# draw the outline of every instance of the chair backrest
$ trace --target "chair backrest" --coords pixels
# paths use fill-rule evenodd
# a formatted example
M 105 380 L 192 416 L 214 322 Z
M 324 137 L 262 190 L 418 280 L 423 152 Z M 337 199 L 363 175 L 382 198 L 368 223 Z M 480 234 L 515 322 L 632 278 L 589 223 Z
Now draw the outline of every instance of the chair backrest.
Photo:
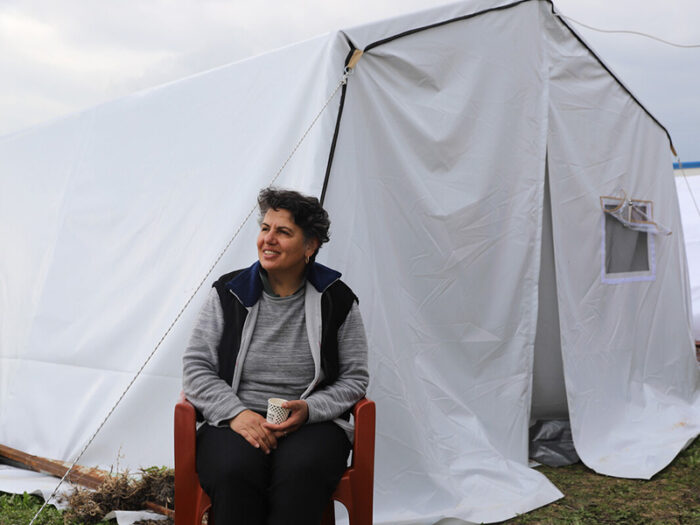
M 209 504 L 208 498 L 201 488 L 196 470 L 196 416 L 194 406 L 185 398 L 184 393 L 180 393 L 180 398 L 175 407 L 174 416 L 175 502 L 176 509 L 175 518 L 175 525 L 200 525 L 203 514 Z
M 371 525 L 373 513 L 374 458 L 376 409 L 374 401 L 364 398 L 357 402 L 353 409 L 353 413 L 355 421 L 352 463 L 342 477 L 324 514 L 322 525 L 332 525 L 335 521 L 333 506 L 333 499 L 340 502 L 347 508 L 350 525 Z
M 353 412 L 355 425 L 352 461 L 351 469 L 357 471 L 358 480 L 357 484 L 363 488 L 362 493 L 367 492 L 371 504 L 371 498 L 373 493 L 374 471 L 375 437 L 375 431 L 376 409 L 375 404 L 371 399 L 363 398 L 354 405 Z

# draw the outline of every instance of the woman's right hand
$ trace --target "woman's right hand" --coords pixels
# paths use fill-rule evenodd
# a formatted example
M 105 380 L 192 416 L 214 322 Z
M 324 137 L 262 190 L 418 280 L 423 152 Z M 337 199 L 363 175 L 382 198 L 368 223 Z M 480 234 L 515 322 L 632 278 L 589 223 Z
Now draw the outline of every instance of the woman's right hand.
M 238 414 L 230 421 L 229 425 L 232 430 L 246 439 L 250 444 L 256 448 L 261 448 L 265 454 L 269 454 L 269 452 L 277 447 L 277 441 L 273 433 L 262 425 L 267 421 L 261 415 L 253 411 L 246 409 Z

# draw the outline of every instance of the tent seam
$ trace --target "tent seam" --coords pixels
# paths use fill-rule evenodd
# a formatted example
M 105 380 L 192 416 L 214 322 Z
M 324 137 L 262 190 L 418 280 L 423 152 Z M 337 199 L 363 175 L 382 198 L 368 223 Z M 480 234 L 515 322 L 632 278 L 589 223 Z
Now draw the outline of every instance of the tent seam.
M 325 199 L 334 158 L 335 150 L 340 129 L 340 123 L 342 118 L 347 88 L 347 83 L 342 85 L 341 94 L 334 132 L 331 142 L 324 180 L 320 197 L 320 204 L 323 206 Z M 350 48 L 344 62 L 344 67 L 347 66 L 356 48 L 355 46 L 346 35 L 344 35 Z
M 598 55 L 583 39 L 564 19 L 563 17 L 558 15 L 552 0 L 536 0 L 539 1 L 544 1 L 550 4 L 551 10 L 554 16 L 577 40 L 593 57 L 598 63 L 637 104 L 643 110 L 665 133 L 668 139 L 671 151 L 676 154 L 672 139 L 668 130 L 641 102 L 631 91 L 613 72 L 603 61 Z

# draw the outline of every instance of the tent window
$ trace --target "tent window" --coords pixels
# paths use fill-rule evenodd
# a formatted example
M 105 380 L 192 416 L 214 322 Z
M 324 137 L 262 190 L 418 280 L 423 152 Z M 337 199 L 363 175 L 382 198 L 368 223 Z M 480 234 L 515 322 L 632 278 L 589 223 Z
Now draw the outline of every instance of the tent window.
M 628 228 L 610 214 L 606 212 L 605 216 L 606 266 L 606 273 L 611 274 L 644 271 L 649 271 L 648 242 L 648 233 L 634 230 Z M 641 219 L 646 212 L 646 206 L 632 204 L 632 215 Z M 606 209 L 614 210 L 614 205 L 607 204 Z M 637 206 L 642 208 L 643 215 Z
M 652 214 L 652 203 L 647 201 L 620 199 L 613 197 L 601 197 L 601 204 L 603 211 L 603 239 L 602 248 L 603 252 L 601 274 L 603 282 L 615 284 L 621 282 L 654 280 L 655 276 L 654 259 L 654 237 L 652 227 L 656 228 L 656 224 L 650 221 Z

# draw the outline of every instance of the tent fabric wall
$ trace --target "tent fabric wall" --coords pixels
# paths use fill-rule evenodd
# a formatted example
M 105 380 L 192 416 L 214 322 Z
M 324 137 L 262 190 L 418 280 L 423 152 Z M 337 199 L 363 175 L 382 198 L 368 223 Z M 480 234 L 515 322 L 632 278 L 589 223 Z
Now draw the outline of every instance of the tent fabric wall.
M 648 478 L 663 468 L 700 430 L 700 413 L 696 391 L 700 372 L 696 364 L 690 327 L 690 308 L 682 229 L 664 129 L 649 123 L 649 118 L 591 56 L 552 19 L 549 24 L 551 52 L 562 59 L 552 65 L 550 82 L 549 174 L 551 190 L 556 271 L 564 367 L 572 429 L 577 450 L 584 463 L 598 472 L 623 477 Z M 601 282 L 601 225 L 600 196 L 613 195 L 619 186 L 632 198 L 654 201 L 654 220 L 672 227 L 672 236 L 654 235 L 656 276 L 653 281 L 608 284 Z
M 696 341 L 700 341 L 700 214 L 696 207 L 696 202 L 700 205 L 700 169 L 690 170 L 685 169 L 686 177 L 677 173 L 676 183 L 685 239 L 685 245 L 688 264 L 689 278 L 691 289 L 691 296 L 693 316 L 693 336 Z
M 376 47 L 363 56 L 349 85 L 326 202 L 331 211 L 350 201 L 360 205 L 334 218 L 332 248 L 325 255 L 331 265 L 342 266 L 370 314 L 366 321 L 372 349 L 372 395 L 381 401 L 378 420 L 377 471 L 394 473 L 377 478 L 376 499 L 405 521 L 433 510 L 435 518 L 455 515 L 473 522 L 502 520 L 511 508 L 516 512 L 554 500 L 560 493 L 526 466 L 533 342 L 536 324 L 540 242 L 546 142 L 547 92 L 541 88 L 546 71 L 537 4 L 524 4 L 505 13 L 497 12 L 423 31 Z M 479 49 L 489 49 L 488 61 L 484 59 Z M 521 33 L 521 24 L 532 30 Z M 505 171 L 500 166 L 518 166 Z M 493 475 L 508 472 L 507 478 Z
M 238 226 L 243 229 L 80 463 L 127 468 L 172 463 L 171 409 L 180 389 L 180 358 L 199 306 L 215 276 L 252 262 L 256 223 L 247 217 L 259 189 L 268 184 L 339 80 L 352 47 L 367 50 L 347 84 L 338 134 L 339 96 L 334 99 L 276 183 L 320 196 L 332 143 L 336 140 L 325 201 L 333 222 L 331 243 L 320 252 L 319 260 L 340 269 L 358 295 L 371 346 L 371 394 L 378 406 L 375 523 L 427 524 L 448 516 L 474 521 L 497 522 L 556 500 L 561 494 L 542 474 L 527 468 L 527 437 L 538 321 L 546 168 L 550 174 L 554 260 L 567 400 L 581 457 L 598 471 L 641 478 L 663 467 L 698 430 L 697 367 L 688 360 L 689 298 L 679 216 L 669 167 L 666 134 L 554 16 L 549 1 L 476 1 L 460 3 L 328 35 L 110 103 L 66 119 L 1 139 L 0 235 L 8 249 L 0 260 L 0 442 L 34 454 L 68 460 L 75 456 L 183 306 Z M 601 213 L 596 199 L 617 183 L 655 202 L 655 215 L 675 233 L 658 241 L 657 281 L 626 287 L 599 284 Z M 598 390 L 617 399 L 610 419 L 599 405 Z
M 40 128 L 1 139 L 4 190 L 0 194 L 0 231 L 6 247 L 0 261 L 2 279 L 0 422 L 0 442 L 30 453 L 60 459 L 75 457 L 193 292 L 223 247 L 254 205 L 259 188 L 269 183 L 340 78 L 339 36 L 324 37 L 118 101 Z M 253 240 L 258 229 L 254 217 L 246 223 L 240 235 L 137 382 L 81 461 L 90 465 L 131 467 L 172 463 L 171 408 L 181 388 L 181 356 L 193 319 L 213 279 L 231 268 L 249 264 L 256 256 Z M 318 195 L 334 127 L 338 101 L 336 97 L 278 182 Z

